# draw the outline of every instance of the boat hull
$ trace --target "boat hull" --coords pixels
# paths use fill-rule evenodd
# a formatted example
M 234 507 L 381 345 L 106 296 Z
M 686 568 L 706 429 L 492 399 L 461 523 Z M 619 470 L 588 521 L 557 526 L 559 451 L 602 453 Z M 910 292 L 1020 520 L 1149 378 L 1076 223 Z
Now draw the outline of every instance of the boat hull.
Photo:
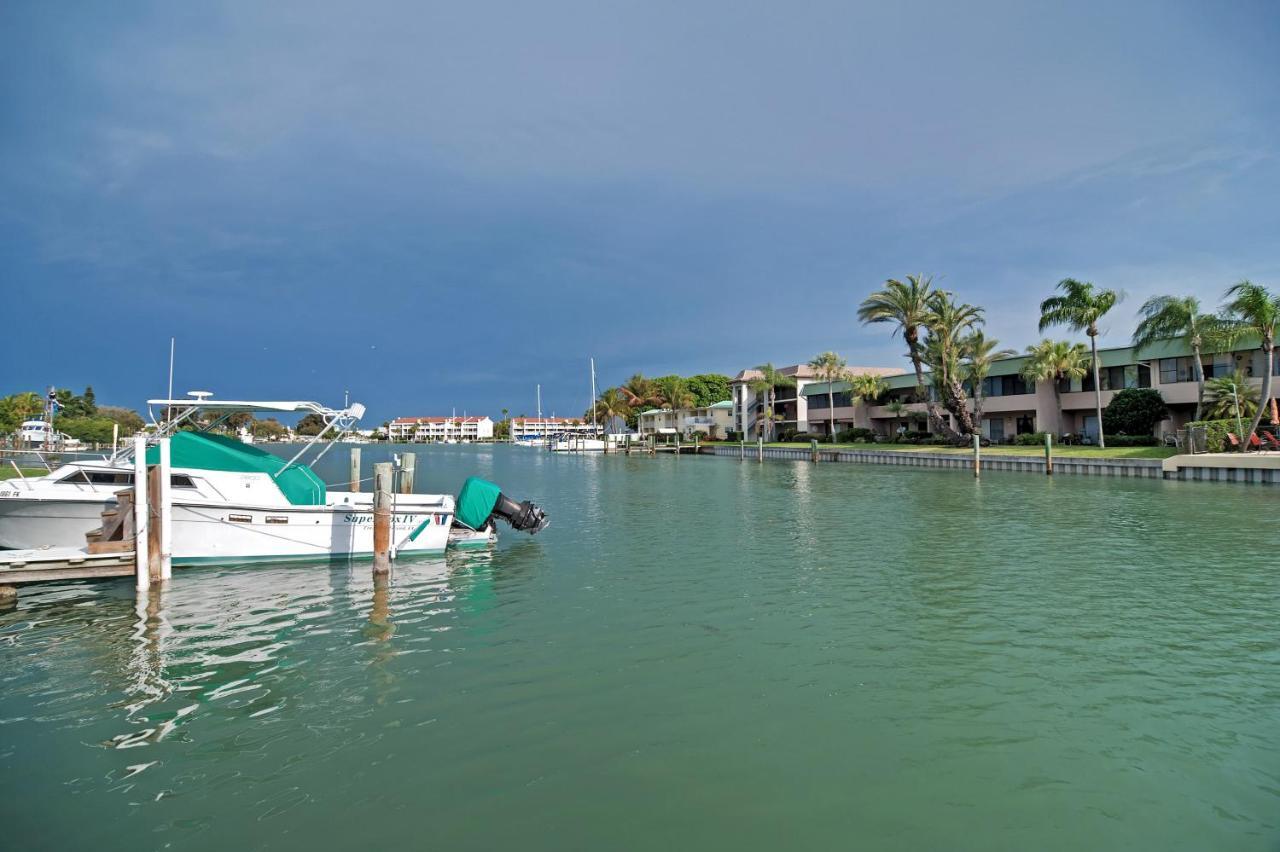
M 110 500 L 106 499 L 65 500 L 47 500 L 12 497 L 0 500 L 0 548 L 29 549 L 47 546 L 66 547 L 84 547 L 86 534 L 102 525 L 102 511 Z
M 367 558 L 373 555 L 373 512 L 345 507 L 317 507 L 267 508 L 184 505 L 173 506 L 173 563 L 177 565 L 263 561 L 317 560 Z M 442 507 L 436 510 L 417 508 L 393 513 L 392 545 L 400 554 L 440 554 L 448 547 L 452 512 Z

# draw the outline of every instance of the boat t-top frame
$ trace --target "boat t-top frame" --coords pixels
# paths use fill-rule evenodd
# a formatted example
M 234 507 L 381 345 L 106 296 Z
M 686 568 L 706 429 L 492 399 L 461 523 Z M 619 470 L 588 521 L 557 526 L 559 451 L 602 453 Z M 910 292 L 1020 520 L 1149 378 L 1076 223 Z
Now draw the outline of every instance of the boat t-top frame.
M 325 422 L 323 429 L 277 471 L 277 476 L 298 462 L 331 432 L 336 432 L 332 439 L 311 460 L 311 464 L 320 459 L 341 436 L 351 431 L 365 412 L 365 405 L 353 402 L 343 409 L 333 409 L 311 401 L 269 401 L 215 400 L 209 391 L 188 392 L 189 399 L 162 399 L 148 400 L 148 414 L 155 429 L 148 437 L 148 444 L 180 431 L 184 424 L 195 424 L 195 415 L 203 412 L 217 414 L 208 424 L 199 424 L 197 431 L 206 432 L 222 424 L 232 415 L 245 412 L 312 413 L 319 415 Z M 132 448 L 127 446 L 116 451 L 110 459 L 114 462 L 132 456 Z M 158 406 L 165 415 L 162 420 L 156 417 L 155 410 Z

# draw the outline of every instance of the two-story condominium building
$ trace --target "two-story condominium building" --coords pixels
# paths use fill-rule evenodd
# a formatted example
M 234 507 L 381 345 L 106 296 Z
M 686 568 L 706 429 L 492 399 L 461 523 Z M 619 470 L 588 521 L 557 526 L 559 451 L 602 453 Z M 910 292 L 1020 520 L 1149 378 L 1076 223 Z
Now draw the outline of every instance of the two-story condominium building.
M 652 409 L 642 412 L 638 418 L 638 432 L 643 435 L 680 435 L 691 437 L 696 431 L 713 439 L 724 439 L 734 428 L 734 404 L 732 400 L 725 400 L 711 405 L 687 409 L 680 409 L 674 412 L 670 409 Z
M 397 418 L 389 423 L 388 430 L 389 440 L 393 442 L 441 442 L 450 440 L 457 441 L 488 441 L 493 439 L 494 423 L 488 416 L 472 417 L 407 417 Z
M 791 379 L 794 385 L 775 387 L 775 433 L 788 430 L 826 434 L 829 418 L 826 406 L 826 383 L 818 380 L 813 369 L 806 363 L 779 368 L 778 373 Z M 749 369 L 740 372 L 731 382 L 732 424 L 730 429 L 749 437 L 759 435 L 765 419 L 768 405 L 768 393 L 753 386 L 763 378 L 759 370 Z M 900 368 L 852 367 L 846 369 L 848 375 L 872 374 L 890 376 L 902 373 Z M 837 431 L 850 428 L 852 415 L 848 414 L 843 421 L 837 416 Z M 815 403 L 815 386 L 821 386 L 823 398 Z M 846 391 L 850 388 L 847 383 L 835 383 Z
M 1098 432 L 1092 371 L 1083 379 L 1053 382 L 1030 382 L 1020 376 L 1027 358 L 1018 356 L 997 360 L 982 385 L 983 407 L 981 434 L 995 442 L 1008 441 L 1018 434 L 1044 431 L 1096 442 Z M 1171 433 L 1193 418 L 1198 391 L 1190 351 L 1179 342 L 1166 341 L 1137 353 L 1131 346 L 1099 349 L 1101 399 L 1104 410 L 1117 391 L 1126 388 L 1152 388 L 1158 390 L 1169 408 L 1169 417 L 1157 430 L 1157 434 Z M 872 429 L 888 437 L 901 428 L 927 430 L 924 401 L 919 397 L 913 372 L 887 377 L 889 391 L 870 404 L 852 399 L 848 382 L 832 383 L 837 430 L 854 426 Z M 1265 358 L 1257 347 L 1204 355 L 1201 361 L 1206 379 L 1232 374 L 1239 367 L 1256 387 L 1260 387 Z M 809 382 L 802 389 L 812 427 L 826 417 L 827 383 Z M 1280 375 L 1280 357 L 1271 366 L 1274 375 Z M 1280 394 L 1280 380 L 1273 382 L 1273 395 Z M 973 388 L 966 389 L 970 397 L 969 408 L 973 410 Z
M 581 420 L 555 417 L 517 417 L 510 420 L 510 439 L 516 441 L 558 435 L 589 436 L 599 434 L 603 428 Z

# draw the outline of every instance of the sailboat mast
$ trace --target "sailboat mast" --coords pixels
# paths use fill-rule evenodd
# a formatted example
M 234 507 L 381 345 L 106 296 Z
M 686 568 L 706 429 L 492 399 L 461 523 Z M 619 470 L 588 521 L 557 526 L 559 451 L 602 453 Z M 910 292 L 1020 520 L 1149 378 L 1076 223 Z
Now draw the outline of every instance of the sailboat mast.
M 590 402 L 592 413 L 593 434 L 598 433 L 598 425 L 596 401 L 596 379 L 593 356 L 590 360 L 591 386 L 591 393 Z

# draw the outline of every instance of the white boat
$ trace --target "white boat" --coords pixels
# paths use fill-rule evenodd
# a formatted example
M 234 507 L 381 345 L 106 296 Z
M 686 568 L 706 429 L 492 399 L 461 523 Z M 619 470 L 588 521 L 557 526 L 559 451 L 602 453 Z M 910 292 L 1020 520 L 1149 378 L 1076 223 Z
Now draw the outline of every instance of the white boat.
M 312 463 L 333 445 L 322 440 L 331 429 L 346 430 L 364 411 L 358 403 L 340 412 L 302 401 L 266 402 L 216 401 L 202 397 L 195 401 L 155 400 L 149 404 L 170 409 L 188 407 L 160 430 L 171 439 L 172 550 L 174 564 L 359 557 L 372 555 L 373 494 L 330 490 L 302 459 L 310 453 Z M 116 493 L 133 485 L 133 464 L 122 454 L 101 461 L 70 463 L 43 477 L 11 480 L 0 487 L 0 546 L 18 549 L 83 546 L 87 535 L 103 525 L 103 512 L 116 502 Z M 238 411 L 316 412 L 326 419 L 326 428 L 289 461 L 254 446 L 214 434 L 176 431 L 177 425 L 191 420 L 196 411 L 220 413 L 223 418 Z M 455 501 L 451 495 L 395 495 L 392 512 L 392 547 L 400 553 L 439 553 L 446 549 L 455 520 Z M 493 535 L 493 516 L 504 517 L 517 528 L 537 533 L 547 522 L 538 507 L 505 499 L 492 484 L 475 481 L 491 489 L 469 503 L 471 515 L 459 525 L 458 543 L 473 544 Z M 489 496 L 491 512 L 480 514 Z M 148 449 L 149 463 L 159 449 Z
M 19 428 L 16 437 L 19 442 L 19 446 L 31 447 L 56 448 L 61 447 L 63 442 L 66 437 L 55 430 L 51 423 L 40 419 L 24 421 Z
M 548 449 L 553 452 L 604 452 L 606 447 L 604 439 L 568 436 L 553 441 L 548 445 Z

